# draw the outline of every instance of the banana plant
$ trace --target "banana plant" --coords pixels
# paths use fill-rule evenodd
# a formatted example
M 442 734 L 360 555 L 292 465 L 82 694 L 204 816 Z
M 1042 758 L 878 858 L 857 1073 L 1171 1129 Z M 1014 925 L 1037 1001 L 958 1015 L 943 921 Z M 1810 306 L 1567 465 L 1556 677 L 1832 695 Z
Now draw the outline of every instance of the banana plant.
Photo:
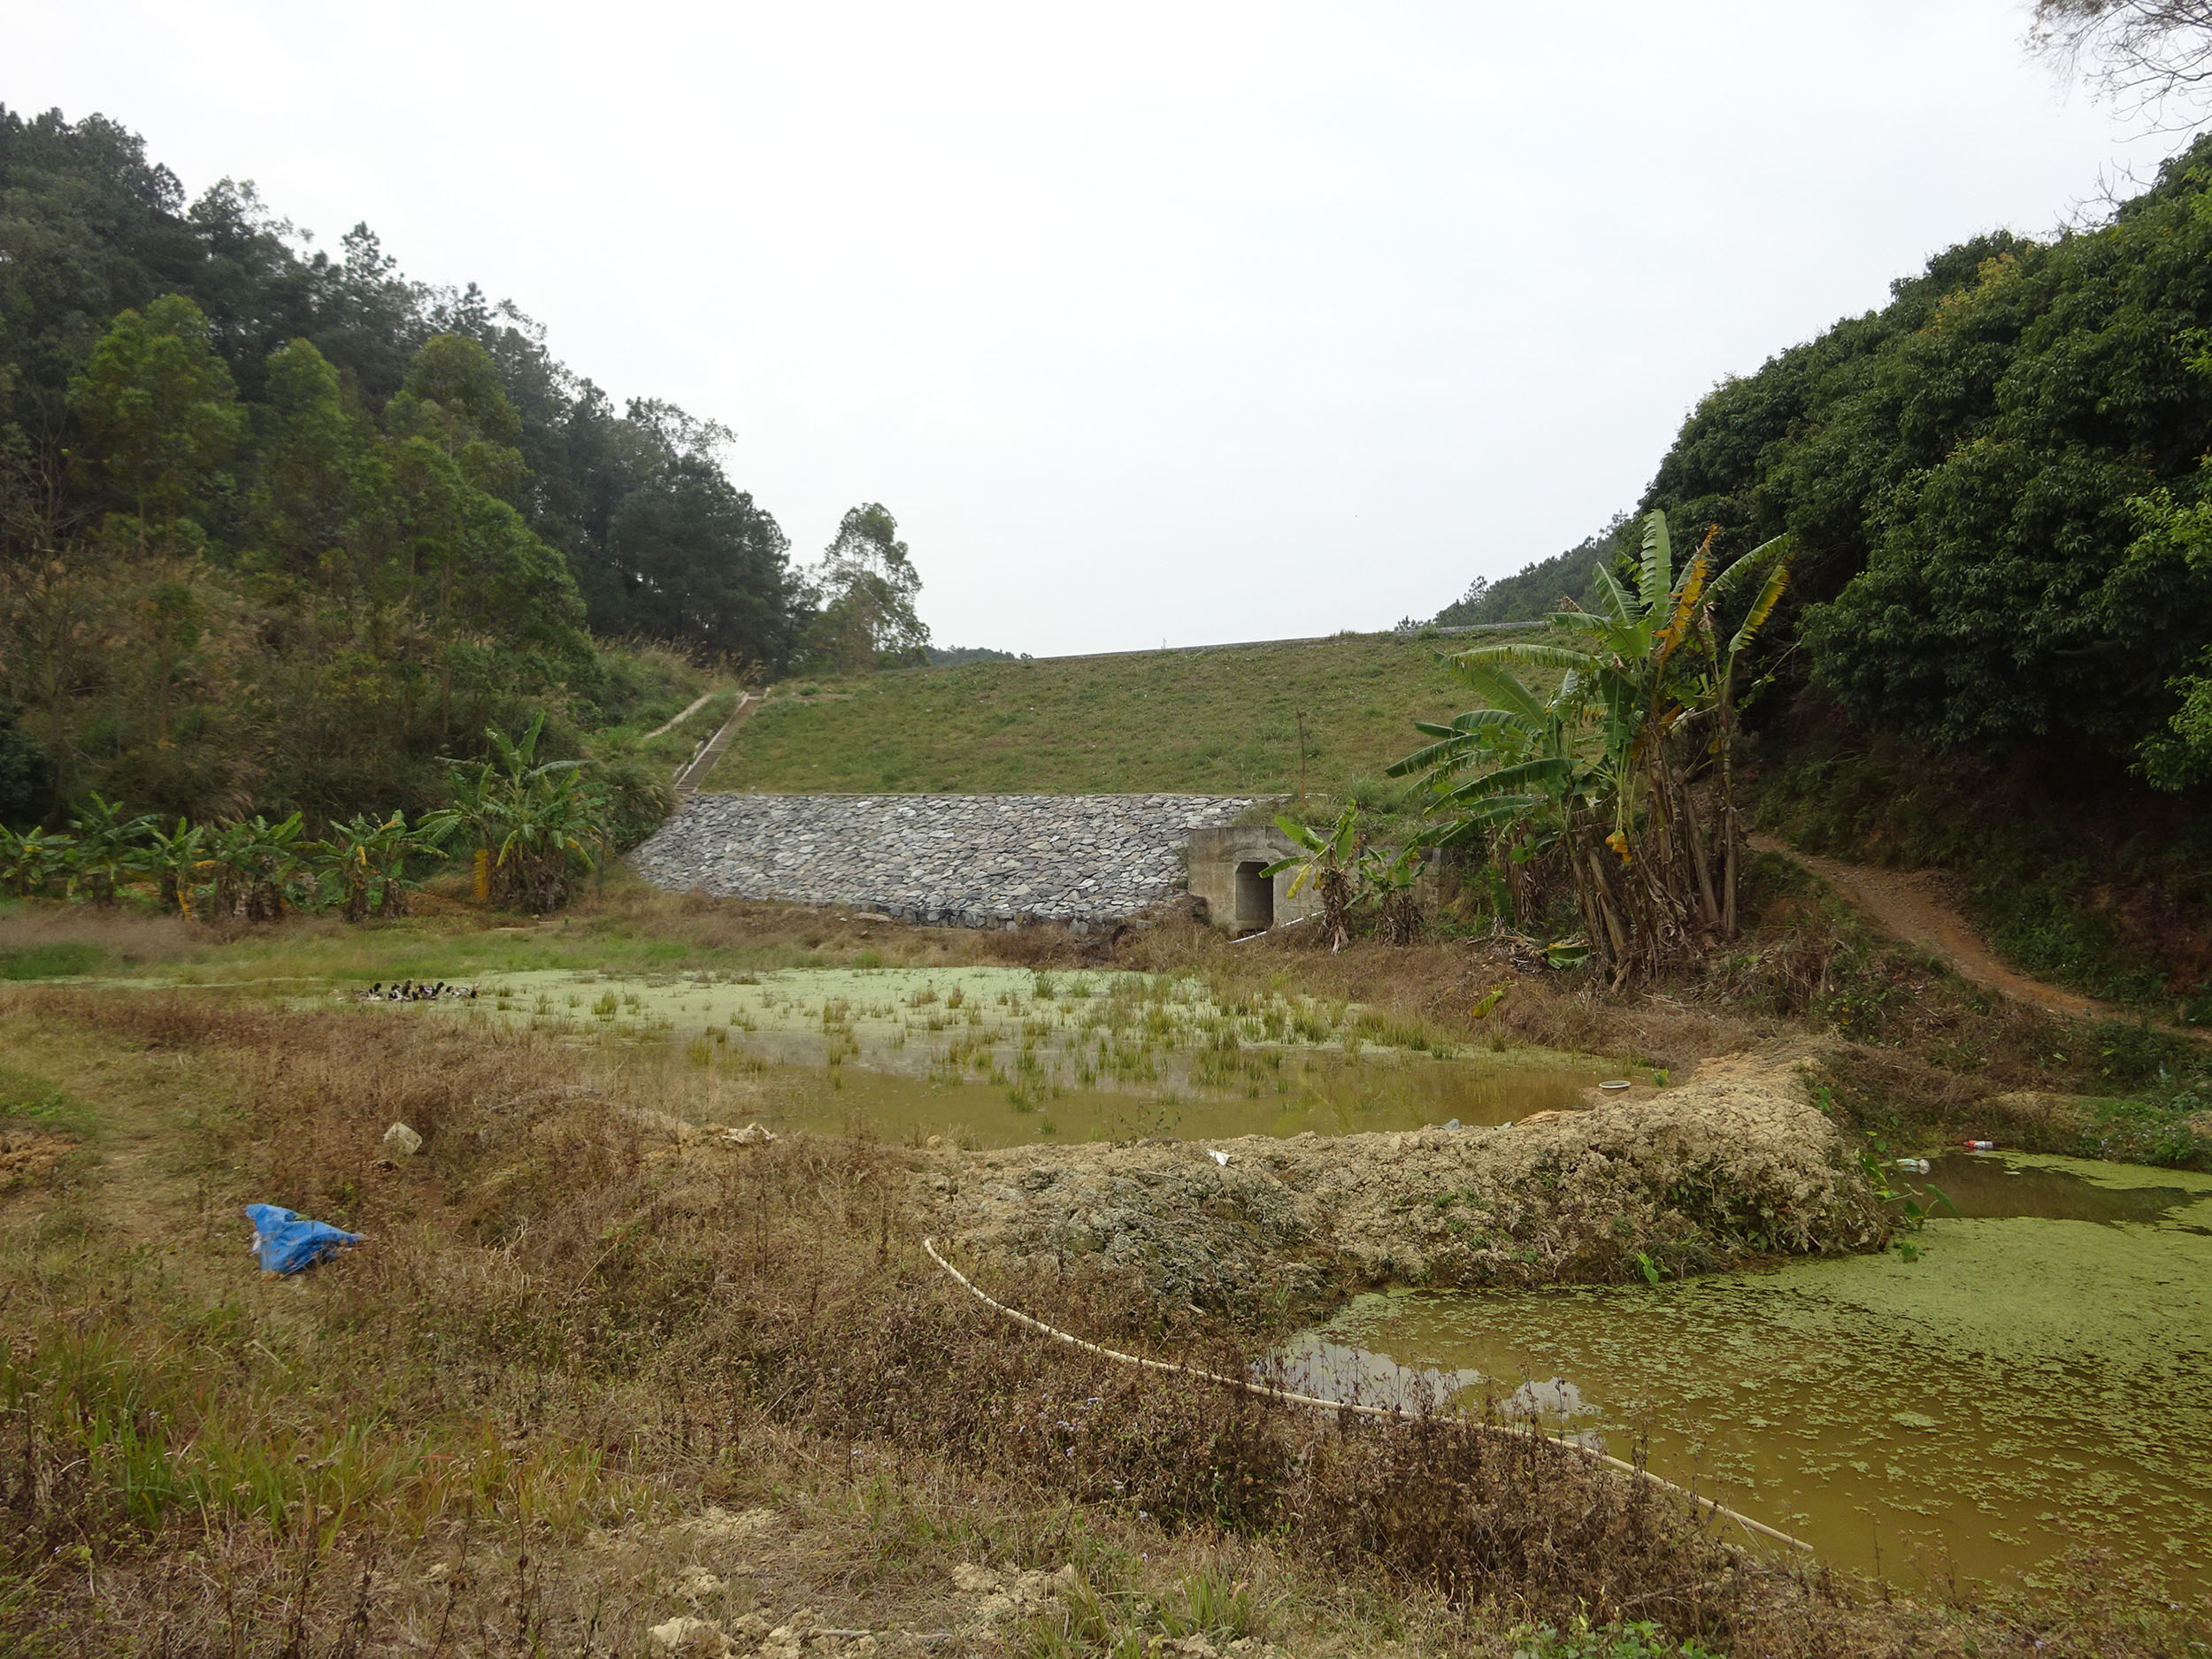
M 80 894 L 101 907 L 115 905 L 124 887 L 148 872 L 142 840 L 150 822 L 144 816 L 127 818 L 119 805 L 93 792 L 70 824 L 73 842 L 68 855 L 69 884 L 73 895 Z
M 1486 857 L 1501 895 L 1500 910 L 1523 929 L 1537 926 L 1547 896 L 1542 874 L 1558 861 L 1554 856 L 1571 816 L 1596 787 L 1593 773 L 1578 761 L 1572 708 L 1541 696 L 1503 664 L 1447 657 L 1444 664 L 1482 698 L 1486 705 L 1443 724 L 1416 721 L 1417 729 L 1434 740 L 1387 769 L 1392 776 L 1425 775 L 1431 824 L 1419 839 L 1429 849 L 1478 848 Z
M 73 844 L 70 837 L 36 828 L 18 833 L 0 826 L 0 883 L 21 898 L 42 895 L 52 883 L 66 875 Z
M 191 824 L 180 816 L 173 831 L 165 832 L 157 826 L 148 827 L 145 864 L 157 878 L 163 906 L 193 920 L 196 888 L 205 867 L 206 826 Z
M 1356 882 L 1359 897 L 1374 910 L 1378 932 L 1386 943 L 1410 944 L 1420 935 L 1424 926 L 1417 895 L 1417 884 L 1427 865 L 1428 850 L 1417 841 L 1395 849 L 1371 846 L 1363 852 L 1357 866 Z
M 294 901 L 294 887 L 303 871 L 311 844 L 305 841 L 303 817 L 296 812 L 273 825 L 264 814 L 216 826 L 207 841 L 205 864 L 213 875 L 214 914 L 251 922 L 281 918 Z
M 541 915 L 567 902 L 581 876 L 594 869 L 610 843 L 609 809 L 603 794 L 585 775 L 589 763 L 581 760 L 539 761 L 535 756 L 545 720 L 541 712 L 518 739 L 489 729 L 490 759 L 473 763 L 449 761 L 453 784 L 448 810 L 450 823 L 475 841 L 481 881 L 479 895 L 492 902 L 515 903 Z
M 444 833 L 452 827 L 450 814 L 434 813 L 423 816 L 411 827 L 403 810 L 396 810 L 382 820 L 363 813 L 332 826 L 326 840 L 312 845 L 312 853 L 320 869 L 335 885 L 341 914 L 347 921 L 359 921 L 373 914 L 385 918 L 408 915 L 408 894 L 421 885 L 406 873 L 410 859 L 434 856 Z
M 1294 897 L 1310 886 L 1321 907 L 1321 926 L 1333 952 L 1340 949 L 1348 939 L 1349 920 L 1356 893 L 1356 869 L 1366 846 L 1366 832 L 1362 810 L 1356 803 L 1346 804 L 1331 827 L 1321 831 L 1289 817 L 1277 817 L 1276 827 L 1299 848 L 1299 852 L 1267 865 L 1261 873 L 1271 879 L 1279 873 L 1296 872 L 1285 897 Z
M 1557 611 L 1549 618 L 1571 643 L 1511 642 L 1475 647 L 1447 660 L 1484 696 L 1485 705 L 1446 725 L 1418 727 L 1434 741 L 1390 769 L 1394 775 L 1425 772 L 1437 844 L 1484 836 L 1495 859 L 1505 846 L 1526 859 L 1548 855 L 1571 887 L 1594 952 L 1620 980 L 1737 927 L 1738 830 L 1732 764 L 1739 664 L 1778 602 L 1788 575 L 1787 538 L 1767 542 L 1715 576 L 1711 569 L 1712 534 L 1678 571 L 1663 513 L 1647 517 L 1633 591 L 1604 563 L 1595 571 L 1600 609 Z M 1695 787 L 1709 772 L 1717 774 L 1717 838 L 1701 826 Z M 1556 672 L 1557 689 L 1542 698 L 1513 674 L 1516 666 Z M 1748 595 L 1748 606 L 1722 644 L 1723 615 Z

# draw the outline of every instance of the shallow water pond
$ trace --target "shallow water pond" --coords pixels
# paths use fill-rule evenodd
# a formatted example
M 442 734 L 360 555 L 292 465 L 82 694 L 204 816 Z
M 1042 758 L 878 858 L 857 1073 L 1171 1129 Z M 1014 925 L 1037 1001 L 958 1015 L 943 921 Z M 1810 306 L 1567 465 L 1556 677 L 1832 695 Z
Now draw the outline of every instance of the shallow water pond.
M 890 1139 L 949 1134 L 973 1146 L 1012 1146 L 1044 1137 L 1079 1140 L 1348 1133 L 1506 1122 L 1539 1110 L 1570 1106 L 1606 1072 L 1596 1060 L 1527 1051 L 1440 1050 L 1352 1005 L 1273 993 L 1223 1004 L 1192 979 L 1120 972 L 1041 972 L 1002 967 L 787 970 L 751 976 L 611 977 L 561 971 L 508 974 L 485 981 L 476 1000 L 388 1005 L 395 1014 L 514 1021 L 584 1042 L 672 1044 L 699 1067 L 758 1080 L 761 1120 L 773 1126 L 842 1131 L 857 1121 Z
M 1293 1376 L 1333 1397 L 1441 1393 L 1477 1405 L 1486 1397 L 1625 1457 L 1642 1439 L 1653 1470 L 1802 1538 L 1832 1559 L 1894 1577 L 2029 1575 L 2070 1543 L 2096 1540 L 2167 1574 L 2178 1591 L 2201 1595 L 2212 1579 L 2212 1176 L 2046 1157 L 1948 1154 L 1916 1185 L 1938 1187 L 1957 1207 L 1912 1238 L 1916 1260 L 1899 1251 L 1648 1286 L 1585 1288 L 1541 1293 L 1407 1293 L 1363 1297 L 1290 1352 Z

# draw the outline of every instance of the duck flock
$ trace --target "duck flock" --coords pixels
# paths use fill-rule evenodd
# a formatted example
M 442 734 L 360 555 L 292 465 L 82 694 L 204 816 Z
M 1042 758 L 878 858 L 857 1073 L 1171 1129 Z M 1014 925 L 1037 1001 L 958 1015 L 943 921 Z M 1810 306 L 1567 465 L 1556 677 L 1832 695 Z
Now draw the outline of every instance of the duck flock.
M 352 994 L 358 1001 L 418 1002 L 448 1000 L 474 1000 L 479 995 L 478 987 L 442 982 L 428 983 L 409 979 L 387 986 L 380 981 L 365 990 L 357 990 Z

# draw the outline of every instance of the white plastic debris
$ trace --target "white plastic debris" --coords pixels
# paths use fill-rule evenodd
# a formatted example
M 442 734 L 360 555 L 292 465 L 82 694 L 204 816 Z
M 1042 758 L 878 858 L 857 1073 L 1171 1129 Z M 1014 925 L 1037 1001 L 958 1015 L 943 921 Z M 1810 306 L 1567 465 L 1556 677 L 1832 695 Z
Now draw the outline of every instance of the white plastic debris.
M 382 1144 L 387 1152 L 400 1156 L 412 1156 L 419 1153 L 424 1143 L 422 1136 L 403 1122 L 394 1122 L 388 1129 L 382 1138 Z
M 1209 1155 L 1217 1164 L 1225 1166 L 1230 1162 L 1230 1155 L 1223 1151 L 1209 1148 Z

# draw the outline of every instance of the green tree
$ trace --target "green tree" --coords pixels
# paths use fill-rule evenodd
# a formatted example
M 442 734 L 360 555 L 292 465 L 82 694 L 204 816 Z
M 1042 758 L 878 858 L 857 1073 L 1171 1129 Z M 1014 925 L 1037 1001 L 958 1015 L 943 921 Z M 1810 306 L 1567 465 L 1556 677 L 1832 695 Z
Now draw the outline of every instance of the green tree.
M 808 577 L 817 611 L 805 634 L 804 652 L 809 661 L 832 670 L 854 670 L 881 664 L 926 662 L 930 635 L 913 608 L 922 583 L 904 542 L 897 538 L 897 521 L 878 503 L 849 509 L 819 565 Z
M 790 652 L 795 595 L 787 569 L 787 541 L 772 516 L 758 509 L 749 495 L 734 488 L 710 457 L 677 453 L 648 472 L 625 497 L 609 526 L 610 566 L 618 586 L 618 597 L 603 604 L 595 619 L 620 632 L 686 642 L 727 659 L 780 665 Z
M 521 423 L 503 388 L 497 364 L 479 342 L 451 334 L 438 334 L 423 343 L 411 364 L 403 388 L 386 408 L 386 426 L 396 436 L 421 438 L 440 449 L 472 488 L 505 498 L 511 497 L 527 476 L 527 468 L 516 444 L 521 434 Z
M 1514 575 L 1494 581 L 1477 577 L 1461 598 L 1437 613 L 1431 622 L 1440 627 L 1539 620 L 1569 599 L 1587 608 L 1600 603 L 1590 575 L 1597 560 L 1615 561 L 1634 555 L 1637 534 L 1633 519 L 1621 512 L 1602 529 L 1573 548 L 1548 558 L 1530 563 Z
M 326 592 L 343 591 L 357 577 L 348 555 L 357 534 L 356 509 L 362 436 L 344 411 L 338 370 L 309 342 L 296 339 L 271 356 L 267 363 L 265 402 L 255 411 L 257 434 L 248 510 L 258 563 L 271 572 L 315 584 Z
M 1960 245 L 1894 288 L 1891 304 L 1778 355 L 1755 374 L 1723 384 L 1694 411 L 1661 466 L 1646 505 L 1667 511 L 1678 529 L 1717 525 L 1717 563 L 1782 533 L 1800 549 L 1793 625 L 1805 648 L 1791 670 L 1844 709 L 1855 728 L 2000 757 L 2029 744 L 2146 768 L 2174 735 L 2170 724 L 2212 632 L 2212 571 L 2189 557 L 2183 521 L 2150 534 L 2145 523 L 2198 499 L 2200 458 L 2212 443 L 2212 141 L 2200 141 L 2164 165 L 2156 186 L 2116 210 L 2108 225 L 2044 245 L 2001 234 Z
M 306 810 L 319 823 L 434 803 L 457 735 L 549 715 L 565 755 L 664 690 L 672 657 L 645 672 L 588 640 L 574 573 L 603 569 L 611 527 L 626 498 L 649 486 L 625 527 L 662 538 L 657 585 L 675 596 L 666 637 L 764 657 L 795 608 L 772 520 L 718 473 L 696 489 L 669 461 L 712 451 L 718 428 L 646 399 L 623 417 L 546 351 L 543 333 L 511 305 L 409 281 L 365 226 L 328 252 L 308 247 L 245 186 L 225 180 L 192 203 L 136 139 L 110 121 L 0 112 L 0 690 L 35 742 L 36 804 L 10 813 L 68 812 L 91 788 L 199 822 Z
M 19 725 L 20 708 L 0 701 L 0 826 L 14 823 L 27 823 L 42 813 L 51 796 L 52 767 L 40 744 Z
M 190 298 L 166 294 L 140 311 L 125 311 L 111 326 L 71 388 L 72 410 L 99 452 L 103 468 L 130 503 L 142 526 L 150 516 L 173 535 L 178 519 L 207 501 L 246 429 L 230 372 L 211 347 L 209 320 Z

